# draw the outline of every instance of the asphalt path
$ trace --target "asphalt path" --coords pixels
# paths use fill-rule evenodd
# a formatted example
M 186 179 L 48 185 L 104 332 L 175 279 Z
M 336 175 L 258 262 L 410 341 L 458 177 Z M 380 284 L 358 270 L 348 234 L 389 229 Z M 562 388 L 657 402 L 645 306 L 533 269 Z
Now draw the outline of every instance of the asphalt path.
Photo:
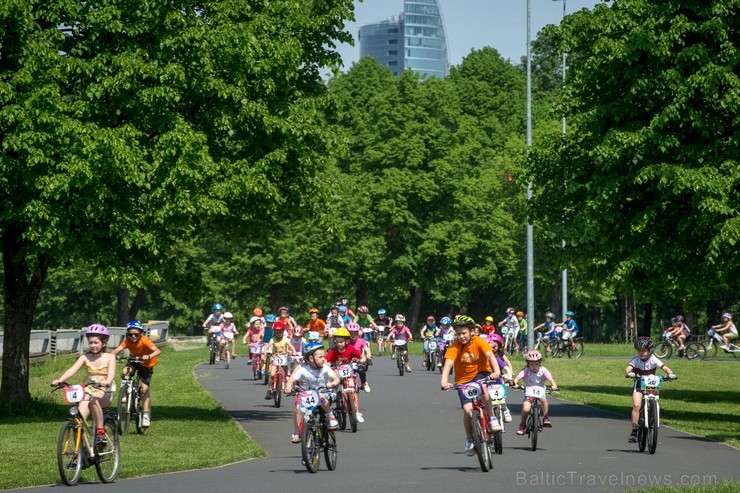
M 337 431 L 339 454 L 336 471 L 328 471 L 323 461 L 317 474 L 308 473 L 301 463 L 299 445 L 291 444 L 292 422 L 291 399 L 284 399 L 282 408 L 277 409 L 264 399 L 265 386 L 253 380 L 246 358 L 236 358 L 228 371 L 220 365 L 201 365 L 195 370 L 199 380 L 253 439 L 257 440 L 267 452 L 266 457 L 206 470 L 189 471 L 120 481 L 103 486 L 98 483 L 80 484 L 78 488 L 105 488 L 107 492 L 145 493 L 174 491 L 180 493 L 265 491 L 432 492 L 490 489 L 506 491 L 541 491 L 543 487 L 556 492 L 622 491 L 650 486 L 682 486 L 692 484 L 714 484 L 727 480 L 740 480 L 740 451 L 723 445 L 665 427 L 660 428 L 660 441 L 655 456 L 639 452 L 636 445 L 626 443 L 630 425 L 625 418 L 585 406 L 550 398 L 553 427 L 541 432 L 537 451 L 531 451 L 529 439 L 515 434 L 522 398 L 520 392 L 510 392 L 508 401 L 515 419 L 505 427 L 503 455 L 494 456 L 494 469 L 486 474 L 481 471 L 476 458 L 462 453 L 465 439 L 459 402 L 455 392 L 442 392 L 439 387 L 439 374 L 420 369 L 420 357 L 415 357 L 415 371 L 400 377 L 390 357 L 376 357 L 368 373 L 372 393 L 360 393 L 359 400 L 365 419 L 356 433 Z M 662 400 L 662 414 L 671 415 L 670 391 L 666 391 Z M 625 386 L 624 407 L 630 406 L 628 382 Z

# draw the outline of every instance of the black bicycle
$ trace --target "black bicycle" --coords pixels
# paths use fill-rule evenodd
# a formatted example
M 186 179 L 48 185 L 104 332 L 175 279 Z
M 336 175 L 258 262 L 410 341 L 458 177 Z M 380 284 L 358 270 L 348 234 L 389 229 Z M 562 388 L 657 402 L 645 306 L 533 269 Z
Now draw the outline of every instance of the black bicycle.
M 640 452 L 644 452 L 647 449 L 650 454 L 654 454 L 657 448 L 658 440 L 658 430 L 660 423 L 659 390 L 663 382 L 677 379 L 676 375 L 670 375 L 666 378 L 655 375 L 638 375 L 632 372 L 626 374 L 626 378 L 640 381 L 639 389 L 642 393 L 643 397 L 639 416 L 637 434 L 637 441 Z
M 126 359 L 126 370 L 120 385 L 116 418 L 116 422 L 121 435 L 127 435 L 129 431 L 131 420 L 135 418 L 135 426 L 138 434 L 146 434 L 149 428 L 143 425 L 143 414 L 141 386 L 141 381 L 138 372 L 138 366 L 143 360 L 138 357 L 131 357 Z
M 525 387 L 517 387 L 517 390 L 523 391 L 528 399 L 530 399 L 531 405 L 530 411 L 527 417 L 525 425 L 525 432 L 531 441 L 531 450 L 536 452 L 538 443 L 538 435 L 543 429 L 544 425 L 541 407 L 541 399 L 548 394 L 558 394 L 559 390 L 553 391 L 543 386 L 527 386 Z
M 301 447 L 302 462 L 310 473 L 314 473 L 318 471 L 320 463 L 320 456 L 323 451 L 328 469 L 333 471 L 336 467 L 338 452 L 336 441 L 335 432 L 328 427 L 328 419 L 320 403 L 320 393 L 315 390 L 297 392 L 299 410 L 303 417 L 300 425 Z

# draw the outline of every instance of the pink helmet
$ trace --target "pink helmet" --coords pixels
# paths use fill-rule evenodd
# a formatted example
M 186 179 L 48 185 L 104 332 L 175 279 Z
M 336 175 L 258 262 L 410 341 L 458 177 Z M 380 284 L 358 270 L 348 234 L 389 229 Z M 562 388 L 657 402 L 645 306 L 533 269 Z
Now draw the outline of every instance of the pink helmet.
M 498 343 L 500 347 L 501 346 L 503 345 L 503 340 L 502 336 L 498 333 L 493 333 L 488 336 L 489 343 L 491 344 L 494 342 Z
M 727 318 L 729 320 L 733 319 L 732 318 L 732 314 L 728 312 L 725 312 L 722 316 L 723 318 Z
M 405 322 L 406 319 L 405 319 L 404 315 L 399 313 L 395 317 L 395 321 L 398 322 Z
M 109 337 L 110 333 L 107 327 L 101 324 L 93 324 L 85 328 L 85 335 L 89 337 L 90 336 L 96 336 Z
M 540 352 L 536 350 L 532 350 L 532 351 L 527 352 L 525 356 L 525 361 L 530 362 L 534 362 L 539 361 L 543 358 Z
M 294 333 L 293 331 L 294 336 L 296 336 L 300 337 L 303 333 L 305 329 L 302 326 L 298 325 L 294 328 Z
M 360 328 L 359 324 L 358 324 L 355 322 L 349 322 L 347 325 L 347 330 L 350 332 L 359 332 Z

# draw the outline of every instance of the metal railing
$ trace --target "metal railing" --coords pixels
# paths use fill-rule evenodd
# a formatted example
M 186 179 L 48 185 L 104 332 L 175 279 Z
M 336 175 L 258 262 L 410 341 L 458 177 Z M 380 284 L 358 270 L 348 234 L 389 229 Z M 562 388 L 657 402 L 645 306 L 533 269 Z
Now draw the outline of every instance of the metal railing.
M 82 354 L 87 348 L 84 338 L 84 329 L 61 329 L 59 330 L 32 330 L 30 338 L 30 361 L 34 363 L 43 361 L 48 357 L 53 357 L 66 354 Z M 169 334 L 169 321 L 150 321 L 144 325 L 145 334 L 158 346 L 162 346 L 167 341 Z M 107 348 L 111 350 L 119 345 L 125 338 L 126 327 L 108 327 L 111 334 Z M 4 333 L 0 332 L 0 361 L 2 358 L 4 339 Z

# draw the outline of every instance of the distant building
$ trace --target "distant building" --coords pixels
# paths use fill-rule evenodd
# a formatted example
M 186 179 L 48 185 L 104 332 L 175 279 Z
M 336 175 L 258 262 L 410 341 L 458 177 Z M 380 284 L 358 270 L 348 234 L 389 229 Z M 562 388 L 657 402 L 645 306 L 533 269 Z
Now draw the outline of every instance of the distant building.
M 448 74 L 449 68 L 446 39 L 443 21 L 437 0 L 404 0 L 404 12 L 397 18 L 360 26 L 359 33 L 360 57 L 371 56 L 380 64 L 387 67 L 397 76 L 407 68 L 424 76 L 443 78 Z

